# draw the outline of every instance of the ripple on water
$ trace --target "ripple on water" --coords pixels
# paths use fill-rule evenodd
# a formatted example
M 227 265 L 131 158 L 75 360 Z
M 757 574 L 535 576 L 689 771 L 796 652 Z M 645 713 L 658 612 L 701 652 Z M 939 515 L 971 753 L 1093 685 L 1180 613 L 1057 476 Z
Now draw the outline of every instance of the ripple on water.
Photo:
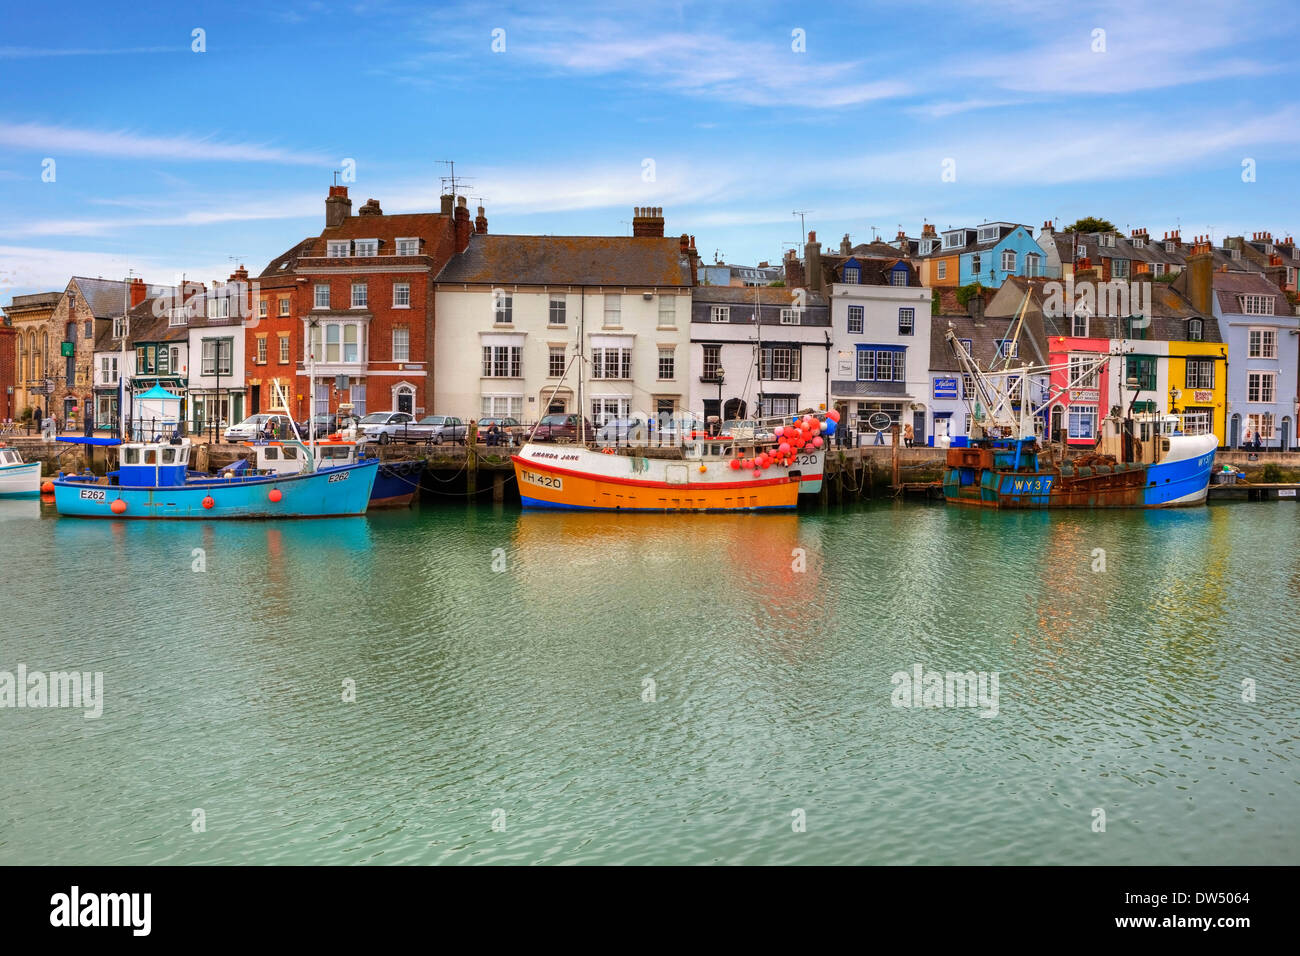
M 553 515 L 435 508 L 362 520 L 230 525 L 75 522 L 5 509 L 0 571 L 6 612 L 0 666 L 104 671 L 107 703 L 100 721 L 66 711 L 8 710 L 0 787 L 0 861 L 118 863 L 1174 863 L 1297 862 L 1296 622 L 1272 609 L 1300 596 L 1293 563 L 1294 506 L 1259 505 L 1168 514 L 1000 515 L 918 506 L 872 506 L 829 515 L 680 517 Z M 923 669 L 999 672 L 998 711 L 891 707 L 894 673 Z M 1106 811 L 1107 835 L 1091 832 L 1094 810 Z M 207 832 L 190 830 L 194 809 L 206 812 Z M 506 571 L 493 572 L 494 549 L 505 549 Z M 206 572 L 191 570 L 196 548 L 204 549 Z M 1108 569 L 1091 570 L 1100 548 Z

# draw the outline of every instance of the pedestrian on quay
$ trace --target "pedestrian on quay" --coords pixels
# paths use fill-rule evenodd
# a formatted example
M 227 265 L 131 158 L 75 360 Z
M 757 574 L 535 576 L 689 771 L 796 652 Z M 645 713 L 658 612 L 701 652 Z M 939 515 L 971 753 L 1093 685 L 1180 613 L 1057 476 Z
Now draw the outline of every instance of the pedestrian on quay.
M 905 447 L 910 448 L 914 447 L 914 430 L 913 425 L 909 423 L 904 426 L 904 439 Z
M 875 439 L 873 444 L 882 446 L 886 443 L 883 438 L 883 429 L 877 429 Z

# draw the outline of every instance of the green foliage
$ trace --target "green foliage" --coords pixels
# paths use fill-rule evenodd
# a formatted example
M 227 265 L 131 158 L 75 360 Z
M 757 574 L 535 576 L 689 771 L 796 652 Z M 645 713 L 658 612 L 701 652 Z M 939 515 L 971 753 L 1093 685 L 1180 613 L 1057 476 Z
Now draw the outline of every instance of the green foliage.
M 1116 232 L 1116 227 L 1110 221 L 1093 217 L 1085 217 L 1078 220 L 1073 224 L 1065 228 L 1065 232 L 1091 233 L 1096 232 Z
M 1264 483 L 1281 483 L 1283 479 L 1281 468 L 1275 463 L 1269 463 L 1263 466 L 1261 474 L 1261 481 Z
M 785 287 L 785 283 L 783 279 L 778 279 L 769 283 L 767 287 Z
M 1174 282 L 1177 277 L 1177 273 L 1170 273 L 1166 272 L 1166 273 L 1153 277 L 1152 281 L 1160 282 L 1168 284 Z
M 967 307 L 970 300 L 974 295 L 982 293 L 983 287 L 981 283 L 977 282 L 959 287 L 955 290 L 955 295 L 959 305 L 963 308 Z
M 940 314 L 940 296 L 937 289 L 932 292 L 931 307 L 931 315 L 936 316 Z

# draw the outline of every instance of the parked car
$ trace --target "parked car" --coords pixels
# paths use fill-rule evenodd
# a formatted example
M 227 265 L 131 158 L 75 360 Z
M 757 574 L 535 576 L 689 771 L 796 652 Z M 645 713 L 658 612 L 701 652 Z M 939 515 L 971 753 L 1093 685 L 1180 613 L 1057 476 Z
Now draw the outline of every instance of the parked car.
M 341 420 L 337 413 L 317 414 L 314 421 L 314 428 L 309 432 L 308 421 L 304 420 L 298 423 L 298 429 L 304 440 L 308 440 L 312 438 L 320 439 L 336 432 L 346 426 L 346 420 Z
M 468 439 L 468 425 L 461 419 L 453 416 L 431 415 L 410 424 L 395 436 L 395 440 L 418 441 L 426 441 L 436 445 L 447 443 L 455 443 L 466 444 Z
M 225 430 L 224 437 L 227 442 L 255 441 L 269 433 L 278 439 L 293 438 L 293 424 L 287 415 L 276 413 L 258 413 L 247 418 L 242 422 Z
M 407 440 L 402 436 L 405 431 L 414 421 L 414 416 L 409 413 L 392 411 L 369 413 L 360 419 L 359 438 L 384 444 L 394 441 Z
M 498 430 L 500 443 L 515 446 L 522 444 L 527 438 L 528 429 L 516 419 L 511 417 L 486 417 L 478 420 L 476 424 L 477 437 L 480 443 L 490 444 L 489 437 L 489 430 L 495 424 Z
M 578 440 L 578 414 L 552 413 L 543 417 L 532 434 L 535 441 Z M 584 418 L 584 429 L 587 441 L 595 439 L 596 430 L 591 421 Z

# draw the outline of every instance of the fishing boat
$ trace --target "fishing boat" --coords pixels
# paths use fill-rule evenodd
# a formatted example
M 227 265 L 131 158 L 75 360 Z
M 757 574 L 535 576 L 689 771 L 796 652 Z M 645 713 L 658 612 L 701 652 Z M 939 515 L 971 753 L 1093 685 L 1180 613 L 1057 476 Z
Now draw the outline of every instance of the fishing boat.
M 53 483 L 56 508 L 61 516 L 142 519 L 303 518 L 360 515 L 366 512 L 379 463 L 375 458 L 337 465 L 315 463 L 313 468 L 293 474 L 260 471 L 242 460 L 214 475 L 189 470 L 191 445 L 187 437 L 123 443 L 119 448 L 119 468 L 101 479 L 91 474 L 59 476 Z M 297 441 L 300 451 L 309 447 Z
M 1044 376 L 1065 366 L 1027 366 L 980 369 L 950 327 L 944 338 L 975 385 L 975 396 L 966 396 L 972 423 L 972 438 L 969 447 L 948 449 L 942 487 L 948 504 L 1006 509 L 1083 508 L 1169 508 L 1204 504 L 1218 445 L 1206 415 L 1198 414 L 1133 413 L 1131 401 L 1126 415 L 1120 405 L 1103 422 L 1095 448 L 1081 456 L 1065 460 L 1063 452 L 1043 443 L 1038 433 L 1047 411 L 1065 393 L 1092 379 L 1104 364 L 1126 353 L 1120 350 L 1069 366 L 1068 381 L 1035 406 L 1029 399 L 1030 389 L 1018 387 L 1032 376 Z
M 806 429 L 794 424 L 773 426 L 773 432 L 741 437 L 724 433 L 714 437 L 691 435 L 679 446 L 660 447 L 592 446 L 581 443 L 528 442 L 512 458 L 524 508 L 655 511 L 744 511 L 795 509 L 806 476 L 810 490 L 819 490 L 822 476 L 823 448 L 810 446 L 812 437 L 820 438 L 822 421 L 810 418 Z M 800 434 L 798 450 L 784 439 L 786 427 Z
M 41 464 L 39 462 L 25 463 L 17 450 L 0 442 L 0 498 L 38 497 L 40 493 Z
M 310 469 L 312 461 L 327 467 L 354 464 L 366 458 L 362 443 L 332 435 L 309 446 L 299 442 L 273 440 L 241 443 L 253 450 L 253 467 L 260 472 L 286 475 L 297 474 Z M 403 459 L 380 463 L 376 473 L 368 505 L 369 509 L 400 508 L 410 506 L 419 487 L 425 463 L 424 459 Z

